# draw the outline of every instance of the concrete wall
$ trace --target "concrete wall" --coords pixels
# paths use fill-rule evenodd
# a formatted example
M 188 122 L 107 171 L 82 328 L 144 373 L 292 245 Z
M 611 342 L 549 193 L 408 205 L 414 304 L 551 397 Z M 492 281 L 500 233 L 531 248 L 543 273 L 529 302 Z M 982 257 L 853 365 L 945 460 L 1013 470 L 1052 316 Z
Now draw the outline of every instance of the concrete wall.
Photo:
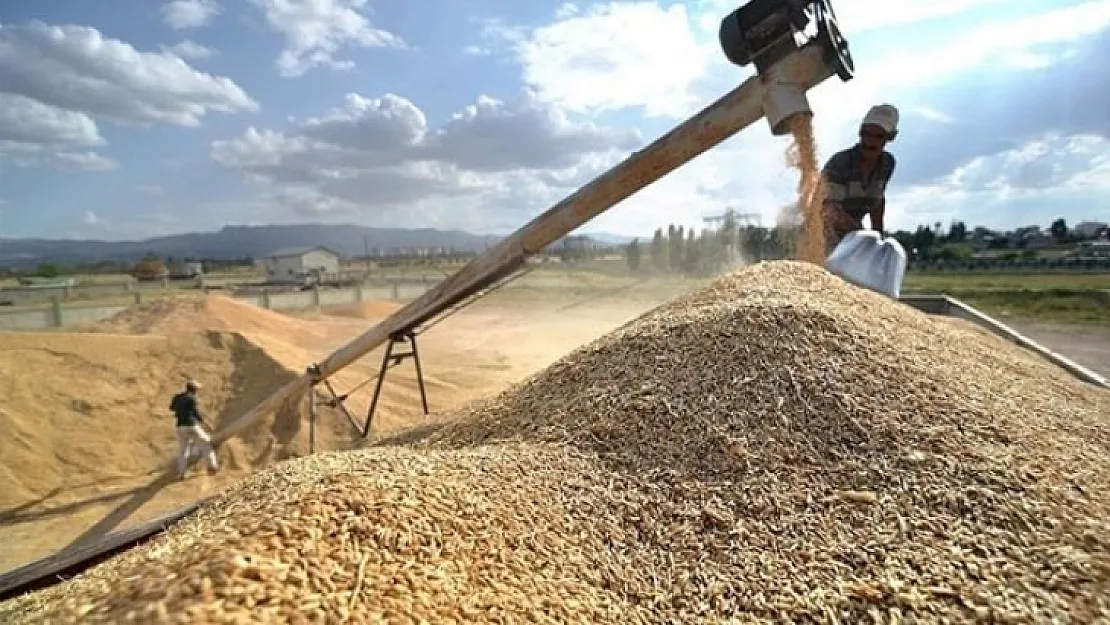
M 340 289 L 327 289 L 246 295 L 236 297 L 241 301 L 263 308 L 274 310 L 302 310 L 325 306 L 336 306 L 356 303 L 362 301 L 397 299 L 403 300 L 414 299 L 433 287 L 437 282 L 430 280 L 426 282 L 410 283 L 396 283 L 385 285 L 364 285 Z M 0 310 L 0 331 L 25 330 L 39 330 L 86 325 L 102 321 L 130 307 L 122 305 L 62 305 L 58 299 L 44 308 L 14 310 Z

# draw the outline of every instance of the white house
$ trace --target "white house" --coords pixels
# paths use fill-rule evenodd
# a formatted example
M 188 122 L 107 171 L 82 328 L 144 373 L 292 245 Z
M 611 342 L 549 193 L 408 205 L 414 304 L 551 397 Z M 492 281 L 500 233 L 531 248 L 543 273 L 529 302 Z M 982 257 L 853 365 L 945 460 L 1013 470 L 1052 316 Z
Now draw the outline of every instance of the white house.
M 280 250 L 272 253 L 266 257 L 263 263 L 268 281 L 275 282 L 298 282 L 313 281 L 324 274 L 335 274 L 339 272 L 341 255 L 323 246 L 306 247 Z

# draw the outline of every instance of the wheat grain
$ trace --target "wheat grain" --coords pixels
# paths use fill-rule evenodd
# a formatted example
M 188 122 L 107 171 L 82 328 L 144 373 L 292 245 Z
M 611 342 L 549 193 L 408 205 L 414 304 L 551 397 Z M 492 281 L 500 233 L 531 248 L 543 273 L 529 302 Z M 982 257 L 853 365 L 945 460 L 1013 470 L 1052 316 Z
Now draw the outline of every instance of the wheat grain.
M 1021 349 L 848 285 L 809 263 L 779 262 L 752 266 L 659 308 L 574 352 L 534 377 L 449 419 L 420 441 L 287 461 L 247 479 L 159 538 L 70 581 L 0 606 L 0 621 L 33 623 L 166 622 L 530 623 L 947 622 L 1093 622 L 1110 618 L 1110 394 L 1082 383 Z

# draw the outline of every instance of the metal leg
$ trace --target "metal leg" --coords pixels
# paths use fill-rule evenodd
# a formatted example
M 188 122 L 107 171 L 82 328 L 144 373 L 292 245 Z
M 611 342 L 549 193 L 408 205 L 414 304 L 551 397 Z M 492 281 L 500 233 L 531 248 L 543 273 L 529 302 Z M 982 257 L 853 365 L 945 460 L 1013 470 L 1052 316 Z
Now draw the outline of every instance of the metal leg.
M 397 341 L 396 335 L 390 337 L 382 362 L 371 404 L 368 410 L 365 428 L 363 436 L 368 435 L 372 421 L 380 395 L 382 386 L 390 364 L 394 346 Z
M 316 384 L 309 389 L 309 419 L 310 423 L 309 438 L 309 453 L 314 454 L 317 416 Z
M 415 332 L 410 330 L 391 335 L 388 342 L 377 377 L 376 384 L 364 424 L 360 426 L 344 403 L 351 391 L 343 395 L 338 395 L 330 380 L 324 379 L 323 383 L 333 398 L 326 402 L 330 407 L 339 407 L 357 432 L 363 439 L 369 435 L 385 378 L 389 369 L 402 363 L 405 358 L 413 357 L 424 415 L 430 414 L 424 377 L 418 353 Z M 310 418 L 312 425 L 310 436 L 310 449 L 313 448 L 315 437 L 316 399 L 314 393 L 310 400 Z M 406 341 L 410 343 L 410 351 L 394 352 L 395 345 Z M 310 367 L 310 372 L 317 370 Z
M 416 335 L 410 332 L 407 337 L 411 343 L 411 354 L 414 360 L 415 367 L 424 415 L 428 416 L 429 412 L 425 385 L 417 348 Z

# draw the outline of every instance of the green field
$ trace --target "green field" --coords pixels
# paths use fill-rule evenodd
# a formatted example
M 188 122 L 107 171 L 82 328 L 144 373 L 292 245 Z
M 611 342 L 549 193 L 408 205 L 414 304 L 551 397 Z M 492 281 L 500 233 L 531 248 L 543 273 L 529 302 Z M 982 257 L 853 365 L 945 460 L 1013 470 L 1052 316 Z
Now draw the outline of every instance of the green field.
M 999 273 L 995 274 L 979 273 L 955 274 L 951 273 L 921 274 L 910 273 L 906 277 L 902 292 L 945 294 L 960 300 L 1002 320 L 1008 319 L 1086 325 L 1110 325 L 1110 273 L 1044 274 Z
M 904 283 L 904 290 L 914 292 L 924 292 L 937 293 L 958 290 L 1055 290 L 1064 289 L 1069 290 L 1110 289 L 1110 272 L 1105 273 L 1084 273 L 1072 274 L 1050 273 L 1039 274 L 1017 273 L 907 273 Z

